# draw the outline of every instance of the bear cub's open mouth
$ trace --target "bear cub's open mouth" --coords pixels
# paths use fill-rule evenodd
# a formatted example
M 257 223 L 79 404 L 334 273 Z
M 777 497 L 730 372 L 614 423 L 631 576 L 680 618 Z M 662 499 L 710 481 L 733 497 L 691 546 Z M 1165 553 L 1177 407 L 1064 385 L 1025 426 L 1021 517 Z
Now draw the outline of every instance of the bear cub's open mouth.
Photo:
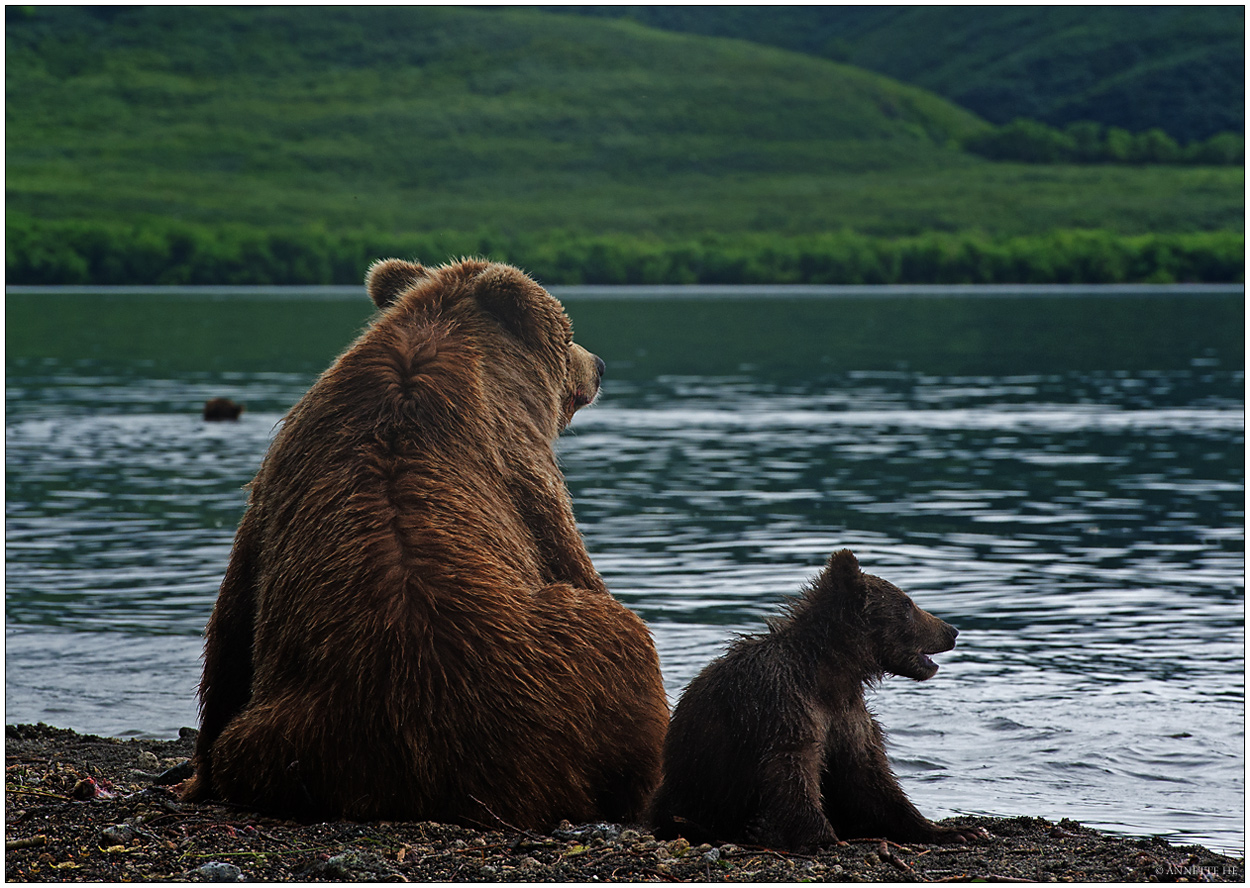
M 934 661 L 930 655 L 945 652 L 951 650 L 955 647 L 955 641 L 953 638 L 949 641 L 938 646 L 920 650 L 917 651 L 917 659 L 923 670 L 929 673 L 927 677 L 932 677 L 939 669 L 939 665 Z
M 922 673 L 927 673 L 926 678 L 931 678 L 940 668 L 938 664 L 925 652 L 918 652 L 918 660 L 920 664 Z

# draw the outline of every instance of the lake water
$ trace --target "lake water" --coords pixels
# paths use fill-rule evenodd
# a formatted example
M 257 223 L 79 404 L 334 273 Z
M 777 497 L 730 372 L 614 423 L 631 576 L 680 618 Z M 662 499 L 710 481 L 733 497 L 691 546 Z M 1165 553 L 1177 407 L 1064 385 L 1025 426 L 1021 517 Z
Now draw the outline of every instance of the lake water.
M 1068 817 L 1118 833 L 1165 836 L 1238 853 L 1244 848 L 1244 297 L 1240 288 L 711 290 L 560 290 L 579 340 L 608 363 L 602 400 L 578 415 L 558 446 L 589 550 L 614 593 L 651 624 L 673 697 L 738 632 L 753 631 L 841 546 L 962 632 L 931 682 L 886 679 L 872 697 L 906 789 L 923 812 Z M 39 721 L 105 735 L 167 737 L 195 723 L 200 644 L 250 480 L 283 414 L 364 324 L 370 311 L 362 291 L 9 292 L 6 307 L 6 723 Z M 198 409 L 211 396 L 228 396 L 248 406 L 239 423 L 202 423 Z

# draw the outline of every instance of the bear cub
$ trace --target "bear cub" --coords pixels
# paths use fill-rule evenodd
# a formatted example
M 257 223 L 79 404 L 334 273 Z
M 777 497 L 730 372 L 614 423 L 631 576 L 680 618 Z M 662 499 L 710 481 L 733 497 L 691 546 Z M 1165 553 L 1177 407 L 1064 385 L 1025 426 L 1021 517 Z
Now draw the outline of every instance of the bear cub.
M 658 836 L 729 841 L 793 850 L 817 847 L 852 838 L 883 838 L 901 842 L 952 843 L 982 836 L 979 831 L 941 828 L 924 817 L 908 800 L 889 765 L 881 729 L 865 705 L 863 686 L 891 674 L 927 681 L 939 669 L 928 655 L 953 649 L 958 630 L 916 606 L 904 592 L 881 578 L 862 573 L 854 554 L 845 549 L 832 555 L 824 569 L 782 617 L 769 620 L 769 633 L 740 638 L 688 685 L 672 716 L 664 749 L 663 780 L 651 803 L 651 821 Z

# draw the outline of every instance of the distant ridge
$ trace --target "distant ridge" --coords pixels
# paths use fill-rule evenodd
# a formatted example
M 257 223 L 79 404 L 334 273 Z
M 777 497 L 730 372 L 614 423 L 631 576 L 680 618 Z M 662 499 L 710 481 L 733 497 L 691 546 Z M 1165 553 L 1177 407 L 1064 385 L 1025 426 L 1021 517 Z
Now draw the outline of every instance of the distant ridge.
M 1159 127 L 1183 143 L 1244 129 L 1245 5 L 1229 5 L 1140 6 L 1060 5 L 1036 6 L 671 6 L 549 7 L 585 15 L 622 16 L 668 30 L 745 39 L 854 64 L 931 90 L 997 124 L 1023 117 L 1058 125 L 1086 119 L 1135 131 Z

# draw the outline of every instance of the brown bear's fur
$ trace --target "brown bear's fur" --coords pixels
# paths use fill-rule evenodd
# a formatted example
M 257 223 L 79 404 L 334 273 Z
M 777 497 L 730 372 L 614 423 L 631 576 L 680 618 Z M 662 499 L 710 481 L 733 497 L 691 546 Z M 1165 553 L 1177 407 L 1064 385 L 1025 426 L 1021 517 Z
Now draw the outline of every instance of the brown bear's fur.
M 367 288 L 381 312 L 372 324 L 290 411 L 254 481 L 207 634 L 195 774 L 186 793 L 306 818 L 431 819 L 542 827 L 559 820 L 638 819 L 657 780 L 668 711 L 655 648 L 644 622 L 610 596 L 586 553 L 551 445 L 576 410 L 595 399 L 603 363 L 572 342 L 570 324 L 557 300 L 515 268 L 473 260 L 434 269 L 390 259 L 371 268 Z
M 794 850 L 861 836 L 919 842 L 965 842 L 972 833 L 938 827 L 922 816 L 908 800 L 889 766 L 881 729 L 864 704 L 863 686 L 889 673 L 926 681 L 938 670 L 927 654 L 952 649 L 958 631 L 917 607 L 897 586 L 861 572 L 852 552 L 844 550 L 833 555 L 823 571 L 782 618 L 770 622 L 770 633 L 740 638 L 691 683 L 675 709 L 664 749 L 664 779 L 652 803 L 651 818 L 658 835 L 736 841 Z

